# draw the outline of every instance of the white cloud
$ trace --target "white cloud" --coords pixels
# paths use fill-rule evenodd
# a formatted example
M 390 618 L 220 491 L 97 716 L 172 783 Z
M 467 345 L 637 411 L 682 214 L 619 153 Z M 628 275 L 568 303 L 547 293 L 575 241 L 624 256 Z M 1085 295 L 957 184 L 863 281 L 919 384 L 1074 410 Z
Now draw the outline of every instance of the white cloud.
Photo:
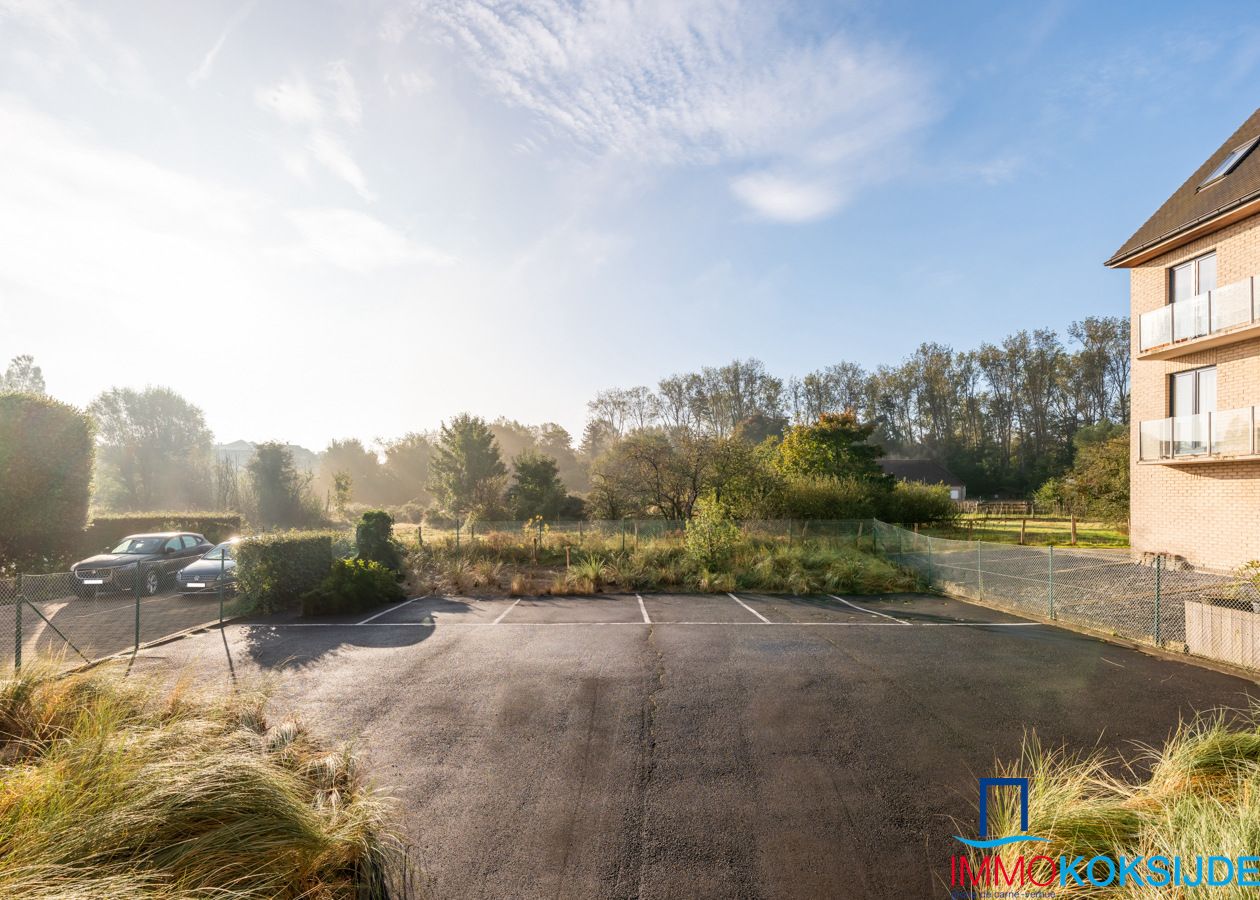
M 304 157 L 308 156 L 330 173 L 348 184 L 365 200 L 372 201 L 375 197 L 368 184 L 368 179 L 348 148 L 344 138 L 335 128 L 337 121 L 342 126 L 356 126 L 361 119 L 361 102 L 352 76 L 345 62 L 340 60 L 332 63 L 326 69 L 326 84 L 318 89 L 313 88 L 302 75 L 296 74 L 273 85 L 256 91 L 255 98 L 259 106 L 273 113 L 286 124 L 308 130 L 303 154 L 287 150 L 281 155 L 285 166 L 296 175 L 305 179 L 308 169 Z
M 361 118 L 362 110 L 361 103 L 354 80 L 345 61 L 339 60 L 330 64 L 327 69 L 327 77 L 332 89 L 335 114 L 344 121 L 352 125 L 357 125 Z
M 315 129 L 311 134 L 308 147 L 314 159 L 330 172 L 350 185 L 364 200 L 371 201 L 375 199 L 375 195 L 369 190 L 366 177 L 338 136 L 323 129 Z
M 203 58 L 197 69 L 189 75 L 188 80 L 190 86 L 195 87 L 206 80 L 210 75 L 221 51 L 231 33 L 245 21 L 253 10 L 257 0 L 246 0 L 230 17 L 215 42 Z
M 887 153 L 929 117 L 924 75 L 900 53 L 838 34 L 802 39 L 777 10 L 753 0 L 682 0 L 654 5 L 615 0 L 580 5 L 542 4 L 525 7 L 500 0 L 444 0 L 423 5 L 417 16 L 459 49 L 486 86 L 506 103 L 532 112 L 552 141 L 563 140 L 593 153 L 655 165 L 726 164 L 746 169 L 732 181 L 734 194 L 764 216 L 795 221 L 829 214 L 863 184 L 889 177 Z M 393 15 L 382 28 L 383 38 L 397 40 L 418 23 Z
M 296 125 L 319 123 L 323 116 L 322 104 L 305 80 L 298 75 L 290 79 L 283 80 L 268 88 L 258 90 L 255 95 L 256 102 L 263 108 L 273 113 L 286 123 Z
M 104 18 L 99 13 L 68 0 L 0 0 L 0 28 L 6 53 L 11 53 L 33 78 L 46 79 L 73 68 L 81 70 L 98 86 L 111 90 L 142 91 L 148 87 L 146 72 L 134 50 L 116 37 Z M 29 45 L 25 53 L 13 48 L 20 48 L 24 37 L 39 48 L 33 54 Z
M 808 222 L 822 218 L 839 208 L 846 198 L 835 186 L 822 182 L 802 181 L 765 172 L 753 172 L 736 177 L 731 184 L 733 193 L 756 213 L 767 219 L 785 222 Z
M 290 211 L 287 217 L 304 241 L 294 254 L 301 260 L 309 262 L 325 262 L 358 273 L 365 273 L 384 268 L 406 265 L 448 265 L 455 262 L 450 256 L 433 248 L 416 242 L 369 215 L 349 209 L 311 209 Z

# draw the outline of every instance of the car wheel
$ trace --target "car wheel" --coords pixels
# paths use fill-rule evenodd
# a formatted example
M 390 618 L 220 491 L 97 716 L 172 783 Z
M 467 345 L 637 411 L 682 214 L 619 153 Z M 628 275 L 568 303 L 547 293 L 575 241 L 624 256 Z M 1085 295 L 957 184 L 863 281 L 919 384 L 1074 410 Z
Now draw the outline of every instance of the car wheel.
M 160 573 L 155 569 L 147 572 L 144 579 L 143 588 L 146 595 L 151 596 L 157 594 L 160 588 Z

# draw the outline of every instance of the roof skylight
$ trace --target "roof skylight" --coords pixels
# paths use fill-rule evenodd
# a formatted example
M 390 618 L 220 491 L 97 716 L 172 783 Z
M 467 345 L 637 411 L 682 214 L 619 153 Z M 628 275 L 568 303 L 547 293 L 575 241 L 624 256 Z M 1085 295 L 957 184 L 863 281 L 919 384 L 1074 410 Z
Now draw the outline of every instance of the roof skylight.
M 1260 134 L 1231 151 L 1205 179 L 1199 184 L 1199 190 L 1219 180 L 1228 174 L 1244 159 L 1260 140 Z

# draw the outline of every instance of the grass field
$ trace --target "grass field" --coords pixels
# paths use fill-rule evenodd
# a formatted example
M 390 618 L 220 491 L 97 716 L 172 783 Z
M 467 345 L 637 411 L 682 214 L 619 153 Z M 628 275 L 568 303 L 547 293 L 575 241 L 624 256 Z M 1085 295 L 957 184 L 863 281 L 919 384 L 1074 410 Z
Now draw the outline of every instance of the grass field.
M 1071 520 L 1064 518 L 1001 518 L 978 516 L 963 516 L 954 524 L 946 526 L 927 526 L 919 529 L 921 533 L 944 538 L 1018 544 L 1021 536 L 1021 523 L 1024 523 L 1024 544 L 1033 546 L 1066 545 L 1071 543 Z M 1077 521 L 1076 545 L 1080 547 L 1121 548 L 1129 546 L 1128 534 L 1111 523 Z

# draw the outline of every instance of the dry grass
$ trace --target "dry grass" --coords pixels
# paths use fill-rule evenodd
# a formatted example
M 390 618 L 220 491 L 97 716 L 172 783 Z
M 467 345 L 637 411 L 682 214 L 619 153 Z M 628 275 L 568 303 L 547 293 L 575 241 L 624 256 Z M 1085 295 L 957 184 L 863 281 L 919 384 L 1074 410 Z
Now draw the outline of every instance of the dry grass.
M 851 538 L 787 539 L 740 537 L 729 559 L 719 565 L 704 565 L 689 556 L 679 539 L 653 538 L 622 550 L 618 538 L 586 537 L 582 546 L 547 547 L 536 564 L 532 562 L 533 545 L 519 542 L 519 535 L 492 533 L 472 545 L 430 544 L 411 553 L 410 585 L 455 594 L 508 592 L 515 597 L 529 593 L 576 595 L 613 591 L 681 590 L 722 593 L 737 590 L 800 594 L 837 592 L 875 594 L 915 590 L 918 579 L 868 551 Z
M 1254 714 L 1241 720 L 1215 713 L 1182 726 L 1162 748 L 1142 747 L 1131 761 L 1095 754 L 1075 755 L 1044 749 L 1034 737 L 1027 739 L 1020 761 L 1000 768 L 999 774 L 1030 778 L 1028 834 L 1049 838 L 1049 843 L 1015 843 L 986 853 L 1002 857 L 1010 870 L 1019 855 L 1091 859 L 1095 855 L 1207 857 L 1213 855 L 1234 858 L 1257 855 L 1260 849 L 1260 720 Z M 1119 900 L 1147 900 L 1193 896 L 1223 900 L 1256 896 L 1255 888 L 1236 885 L 1188 889 L 1133 884 L 1100 889 L 1074 887 L 1070 880 L 1055 896 L 1105 896 Z M 991 833 L 1021 834 L 1018 800 L 1013 790 L 992 795 Z M 1046 865 L 1034 875 L 1044 881 Z M 980 865 L 979 850 L 973 864 Z
M 197 696 L 182 688 L 163 689 L 106 667 L 62 678 L 37 663 L 0 682 L 0 896 L 32 898 L 381 898 L 413 895 L 412 879 L 402 848 L 387 825 L 387 806 L 365 786 L 352 753 L 323 746 L 293 720 L 270 725 L 264 716 L 264 693 L 239 692 L 227 697 Z

